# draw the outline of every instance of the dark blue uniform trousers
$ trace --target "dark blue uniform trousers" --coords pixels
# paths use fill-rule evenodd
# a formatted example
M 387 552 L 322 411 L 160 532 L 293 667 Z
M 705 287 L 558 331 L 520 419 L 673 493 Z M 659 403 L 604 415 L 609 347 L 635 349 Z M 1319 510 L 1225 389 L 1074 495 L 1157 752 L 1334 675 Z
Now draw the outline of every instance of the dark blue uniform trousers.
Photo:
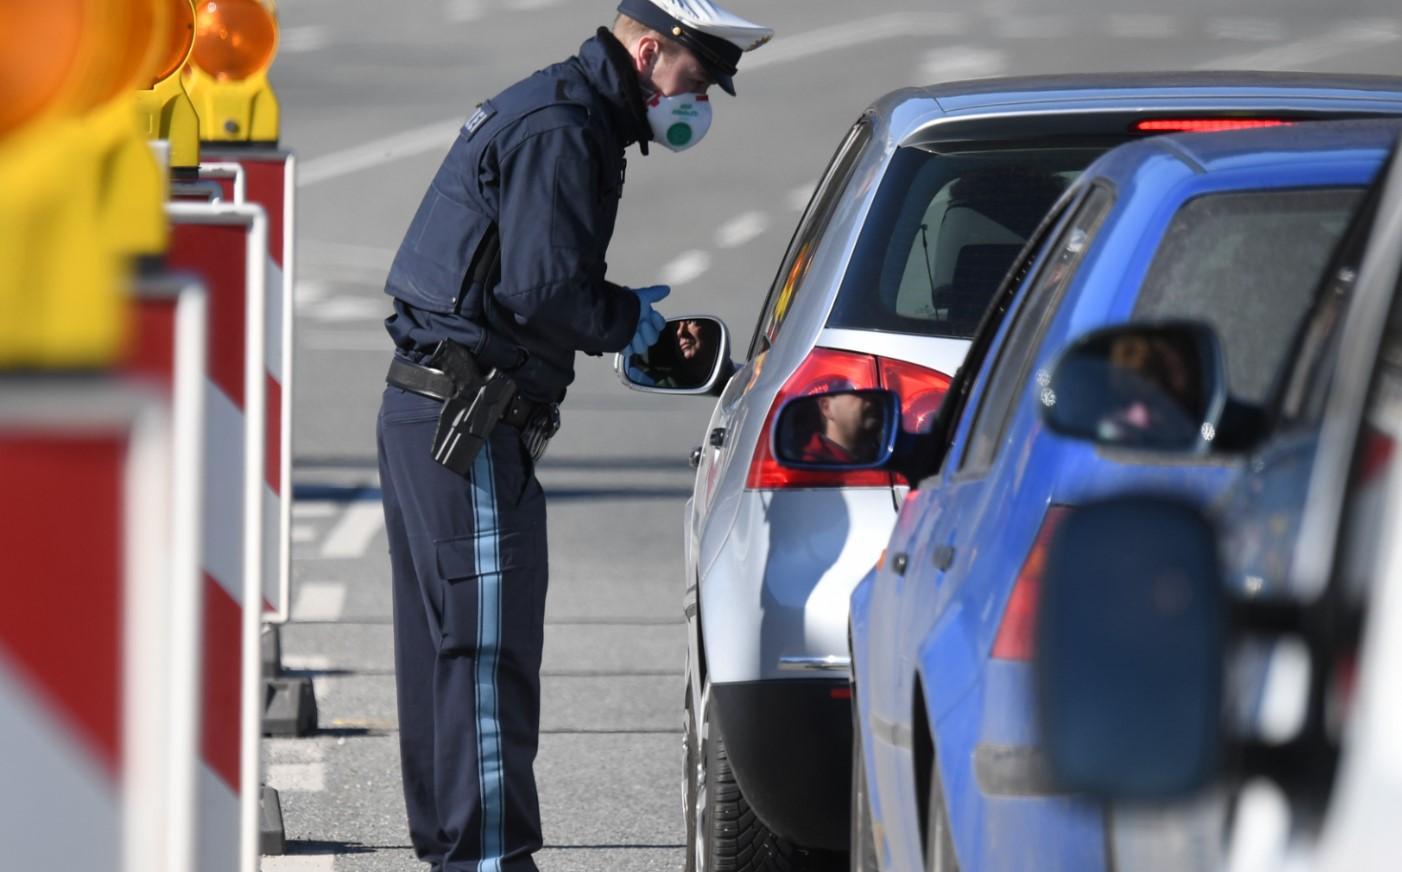
M 394 628 L 402 775 L 412 844 L 419 858 L 446 872 L 534 872 L 533 854 L 542 844 L 533 764 L 538 744 L 541 657 L 547 576 L 545 499 L 517 429 L 498 424 L 467 478 L 438 465 L 429 454 L 441 404 L 389 386 L 384 393 L 378 424 L 379 463 L 393 578 Z

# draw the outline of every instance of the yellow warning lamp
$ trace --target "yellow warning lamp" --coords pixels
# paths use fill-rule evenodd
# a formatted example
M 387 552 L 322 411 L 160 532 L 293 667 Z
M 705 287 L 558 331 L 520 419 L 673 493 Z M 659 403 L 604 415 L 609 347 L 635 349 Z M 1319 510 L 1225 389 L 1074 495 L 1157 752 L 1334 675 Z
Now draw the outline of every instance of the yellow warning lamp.
M 0 193 L 0 328 L 0 368 L 89 368 L 109 363 L 119 355 L 126 334 L 128 261 L 112 242 L 110 224 L 101 218 L 107 152 L 94 147 L 90 118 L 79 116 L 82 108 L 100 98 L 103 83 L 124 65 L 124 59 L 93 50 L 111 37 L 108 28 L 124 20 L 140 23 L 141 13 L 114 9 L 108 0 L 8 0 L 0 6 Z M 135 132 L 133 117 L 127 114 L 127 126 Z
M 168 18 L 159 40 L 160 53 L 147 81 L 137 92 L 137 103 L 146 134 L 149 138 L 168 141 L 170 150 L 170 167 L 174 175 L 190 175 L 198 172 L 200 131 L 198 115 L 185 87 L 181 71 L 191 55 L 194 43 L 195 23 L 194 0 L 166 0 Z
M 163 208 L 168 195 L 167 174 L 154 158 L 136 102 L 135 89 L 148 84 L 166 49 L 164 37 L 173 10 L 169 0 L 89 0 L 89 26 L 102 25 L 101 38 L 88 44 L 90 67 L 77 107 L 83 114 L 82 124 L 92 149 L 98 153 L 102 174 L 98 181 L 97 210 L 107 241 L 117 252 L 134 257 L 155 257 L 166 249 L 168 229 Z
M 275 144 L 280 137 L 280 110 L 277 98 L 267 78 L 267 71 L 275 59 L 278 42 L 278 26 L 273 11 L 258 0 L 199 0 L 196 9 L 196 34 L 191 63 L 187 68 L 187 86 L 199 114 L 203 141 L 207 142 Z

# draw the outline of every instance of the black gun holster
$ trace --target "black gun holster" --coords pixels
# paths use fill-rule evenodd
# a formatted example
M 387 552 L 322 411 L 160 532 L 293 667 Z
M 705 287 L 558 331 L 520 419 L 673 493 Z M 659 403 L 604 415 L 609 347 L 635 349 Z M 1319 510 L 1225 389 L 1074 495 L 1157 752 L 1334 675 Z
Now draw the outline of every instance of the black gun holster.
M 430 366 L 448 375 L 453 385 L 453 393 L 444 399 L 432 448 L 435 461 L 461 475 L 469 475 L 476 458 L 495 427 L 503 418 L 516 395 L 517 385 L 511 377 L 495 368 L 484 374 L 470 352 L 456 343 L 446 340 L 441 343 L 429 362 Z

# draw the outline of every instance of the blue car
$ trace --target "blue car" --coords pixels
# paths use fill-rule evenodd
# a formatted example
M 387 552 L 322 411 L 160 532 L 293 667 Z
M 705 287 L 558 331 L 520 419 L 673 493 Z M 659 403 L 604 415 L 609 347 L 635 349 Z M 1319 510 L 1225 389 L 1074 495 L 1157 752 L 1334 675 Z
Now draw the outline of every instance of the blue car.
M 1116 838 L 1103 805 L 1055 791 L 1047 779 L 1032 714 L 1031 631 L 1046 544 L 1065 507 L 1129 487 L 1174 493 L 1202 504 L 1216 498 L 1237 470 L 1239 453 L 1206 450 L 1226 446 L 1260 416 L 1334 249 L 1398 133 L 1394 122 L 1359 122 L 1170 136 L 1121 146 L 1096 161 L 1058 203 L 1024 250 L 995 298 L 930 434 L 892 436 L 882 451 L 847 454 L 903 472 L 919 484 L 906 498 L 881 565 L 853 591 L 850 623 L 857 740 L 854 758 L 853 867 L 893 869 L 1112 869 Z M 1201 433 L 1203 450 L 1196 464 L 1169 463 L 1125 437 L 1115 451 L 1056 436 L 1043 428 L 1037 410 L 1048 401 L 1048 369 L 1070 339 L 1102 326 L 1131 321 L 1201 321 L 1219 336 L 1229 395 L 1219 431 Z M 1131 407 L 1103 426 L 1152 434 L 1174 425 L 1159 409 Z M 1128 366 L 1164 365 L 1151 346 L 1116 349 Z M 877 411 L 900 417 L 892 403 Z

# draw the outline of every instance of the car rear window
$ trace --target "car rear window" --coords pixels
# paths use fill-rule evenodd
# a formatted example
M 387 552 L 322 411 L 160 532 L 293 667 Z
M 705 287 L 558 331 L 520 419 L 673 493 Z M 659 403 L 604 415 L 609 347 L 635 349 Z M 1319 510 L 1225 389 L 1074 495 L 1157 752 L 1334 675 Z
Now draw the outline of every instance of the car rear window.
M 1331 256 L 1364 193 L 1361 187 L 1221 193 L 1201 196 L 1183 205 L 1175 216 L 1151 264 L 1133 313 L 1136 319 L 1190 318 L 1208 323 L 1217 332 L 1225 353 L 1229 389 L 1235 398 L 1259 404 L 1267 400 Z
M 1028 237 L 1061 194 L 1088 164 L 1106 149 L 1099 147 L 1014 148 L 947 154 L 910 147 L 897 149 L 883 178 L 841 286 L 828 326 L 963 338 L 971 338 L 986 307 Z

